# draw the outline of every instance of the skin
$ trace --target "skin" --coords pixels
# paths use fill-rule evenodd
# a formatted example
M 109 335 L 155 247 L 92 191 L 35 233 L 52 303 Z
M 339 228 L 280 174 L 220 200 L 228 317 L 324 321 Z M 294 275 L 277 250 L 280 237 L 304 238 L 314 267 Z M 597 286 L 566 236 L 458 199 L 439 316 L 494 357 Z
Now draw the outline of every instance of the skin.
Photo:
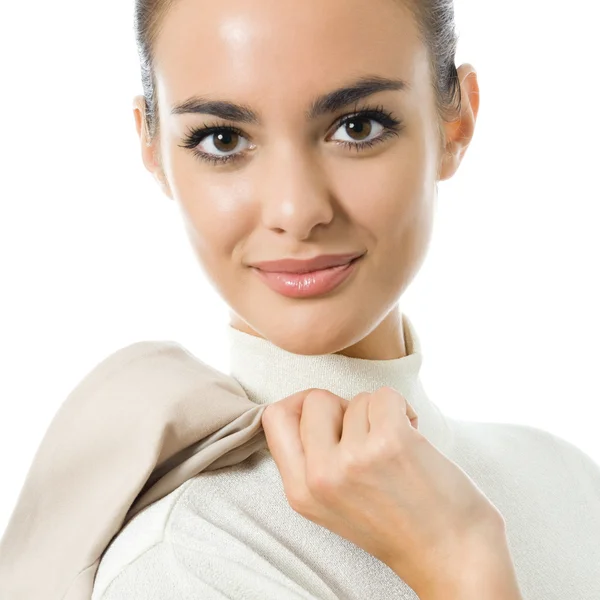
M 425 48 L 418 39 L 416 26 L 407 8 L 391 0 L 306 0 L 292 3 L 279 0 L 231 0 L 227 3 L 190 0 L 179 0 L 166 15 L 154 49 L 160 133 L 150 140 L 144 127 L 144 96 L 134 97 L 134 113 L 144 166 L 155 176 L 165 194 L 178 203 L 192 247 L 208 279 L 230 308 L 230 326 L 265 339 L 290 352 L 309 355 L 332 353 L 366 359 L 394 359 L 407 355 L 398 302 L 424 262 L 431 235 L 438 181 L 449 179 L 457 170 L 473 135 L 479 103 L 478 75 L 469 63 L 458 67 L 463 106 L 456 122 L 442 122 L 436 111 Z M 298 299 L 286 298 L 267 287 L 248 265 L 259 261 L 367 251 L 352 276 L 333 292 L 321 297 Z M 304 115 L 313 98 L 367 74 L 405 79 L 411 89 L 381 91 L 332 114 L 307 122 Z M 262 125 L 242 124 L 205 114 L 171 115 L 171 107 L 195 95 L 247 104 L 263 117 Z M 403 123 L 400 133 L 361 151 L 340 146 L 339 141 L 359 143 L 379 137 L 384 131 L 379 121 L 362 118 L 363 133 L 357 134 L 338 122 L 366 107 L 382 107 Z M 240 153 L 243 158 L 224 164 L 203 163 L 182 145 L 189 127 L 235 126 L 244 133 L 220 144 L 216 134 L 205 137 L 196 148 L 217 156 Z M 440 138 L 438 127 L 444 128 L 445 140 Z

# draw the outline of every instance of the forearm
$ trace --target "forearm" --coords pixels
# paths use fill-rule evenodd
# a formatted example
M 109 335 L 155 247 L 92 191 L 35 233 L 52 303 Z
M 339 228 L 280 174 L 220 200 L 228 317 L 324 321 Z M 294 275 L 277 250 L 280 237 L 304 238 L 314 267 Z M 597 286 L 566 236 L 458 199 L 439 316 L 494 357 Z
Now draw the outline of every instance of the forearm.
M 515 570 L 505 534 L 479 548 L 475 547 L 469 550 L 466 546 L 458 547 L 447 560 L 440 560 L 436 567 L 428 569 L 428 573 L 410 580 L 401 575 L 400 570 L 392 569 L 408 583 L 417 594 L 420 600 L 523 600 L 518 584 Z

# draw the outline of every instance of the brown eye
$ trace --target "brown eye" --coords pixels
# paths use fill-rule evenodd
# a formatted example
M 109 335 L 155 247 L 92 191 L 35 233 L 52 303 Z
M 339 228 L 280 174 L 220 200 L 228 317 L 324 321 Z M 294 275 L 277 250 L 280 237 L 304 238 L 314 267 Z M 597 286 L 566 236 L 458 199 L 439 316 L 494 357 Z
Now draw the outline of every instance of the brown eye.
M 342 120 L 337 122 L 337 131 L 345 132 L 347 139 L 331 138 L 343 147 L 359 151 L 369 148 L 392 137 L 397 137 L 404 128 L 403 123 L 381 107 L 373 108 L 367 107 L 359 113 L 351 115 Z M 240 140 L 246 140 L 248 148 L 252 147 L 243 132 L 235 127 L 214 124 L 205 127 L 197 128 L 191 128 L 183 139 L 184 143 L 181 147 L 189 149 L 195 157 L 204 162 L 216 165 L 223 164 L 243 159 L 246 154 L 241 151 L 234 152 Z M 370 138 L 374 131 L 376 136 Z M 374 129 L 372 123 L 376 123 Z M 213 147 L 211 152 L 211 143 Z
M 235 128 L 229 127 L 210 126 L 198 129 L 192 129 L 184 139 L 184 143 L 182 147 L 190 149 L 195 156 L 209 162 L 220 163 L 236 159 L 241 156 L 239 149 L 240 141 L 247 140 L 243 134 Z
M 213 134 L 214 144 L 215 148 L 220 151 L 225 152 L 231 151 L 235 149 L 239 140 L 238 134 L 232 131 L 224 131 L 222 132 Z
M 377 119 L 367 116 L 355 115 L 346 119 L 338 125 L 336 133 L 341 132 L 346 138 L 337 138 L 337 140 L 348 146 L 361 147 L 385 136 L 381 134 L 387 129 Z
M 362 142 L 363 137 L 367 137 L 371 132 L 372 128 L 370 124 L 371 119 L 356 117 L 353 118 L 345 122 L 346 131 L 355 139 Z M 358 137 L 353 137 L 356 135 Z

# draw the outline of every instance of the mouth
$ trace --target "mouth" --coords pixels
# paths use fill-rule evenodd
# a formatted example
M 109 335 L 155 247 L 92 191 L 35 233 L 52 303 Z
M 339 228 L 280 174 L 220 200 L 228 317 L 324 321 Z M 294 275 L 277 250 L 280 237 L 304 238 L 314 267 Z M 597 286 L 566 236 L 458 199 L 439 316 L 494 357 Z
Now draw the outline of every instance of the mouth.
M 344 264 L 312 271 L 300 273 L 280 272 L 270 272 L 254 267 L 252 269 L 268 287 L 286 297 L 301 298 L 319 296 L 333 291 L 349 278 L 351 274 L 357 270 L 357 264 L 364 258 L 365 253 Z
M 332 267 L 345 265 L 367 252 L 353 252 L 355 253 L 337 254 L 324 254 L 307 259 L 289 258 L 267 261 L 258 262 L 250 265 L 263 271 L 267 272 L 288 273 L 297 274 L 320 271 Z

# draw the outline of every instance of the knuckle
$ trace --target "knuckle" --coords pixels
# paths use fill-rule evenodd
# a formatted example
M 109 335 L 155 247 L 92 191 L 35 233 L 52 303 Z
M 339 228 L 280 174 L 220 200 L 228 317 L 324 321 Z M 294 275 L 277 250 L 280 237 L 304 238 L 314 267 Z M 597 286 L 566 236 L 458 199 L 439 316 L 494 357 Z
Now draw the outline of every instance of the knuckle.
M 332 491 L 334 487 L 334 483 L 330 474 L 323 468 L 307 470 L 306 481 L 307 488 L 314 497 L 327 497 Z
M 262 417 L 263 420 L 269 420 L 273 417 L 274 413 L 278 410 L 277 405 L 279 403 L 274 403 L 266 406 L 267 407 L 263 410 Z
M 392 393 L 396 395 L 404 397 L 398 390 L 390 386 L 382 386 L 384 387 L 380 387 L 377 391 L 378 394 L 388 393 Z
M 319 398 L 330 397 L 332 393 L 327 390 L 320 388 L 310 388 L 309 387 L 307 395 L 306 393 L 306 399 L 311 398 Z
M 380 461 L 391 460 L 403 462 L 409 460 L 415 450 L 416 436 L 408 435 L 403 432 L 394 431 L 385 434 L 377 438 L 372 450 L 375 456 L 375 460 Z
M 369 468 L 373 462 L 369 453 L 361 447 L 360 452 L 355 450 L 348 449 L 341 455 L 340 462 L 340 468 L 343 475 L 348 479 L 356 478 L 362 476 Z
M 393 387 L 386 385 L 381 387 L 376 391 L 380 392 L 384 391 L 391 392 L 398 392 Z
M 306 395 L 304 401 L 304 406 L 314 405 L 315 408 L 319 407 L 323 407 L 325 403 L 337 402 L 334 397 L 332 393 L 326 390 L 319 388 L 311 388 L 309 392 Z
M 399 433 L 400 432 L 386 433 L 380 437 L 378 441 L 377 450 L 380 456 L 393 457 L 397 456 L 399 454 L 404 454 L 406 448 L 406 444 Z

